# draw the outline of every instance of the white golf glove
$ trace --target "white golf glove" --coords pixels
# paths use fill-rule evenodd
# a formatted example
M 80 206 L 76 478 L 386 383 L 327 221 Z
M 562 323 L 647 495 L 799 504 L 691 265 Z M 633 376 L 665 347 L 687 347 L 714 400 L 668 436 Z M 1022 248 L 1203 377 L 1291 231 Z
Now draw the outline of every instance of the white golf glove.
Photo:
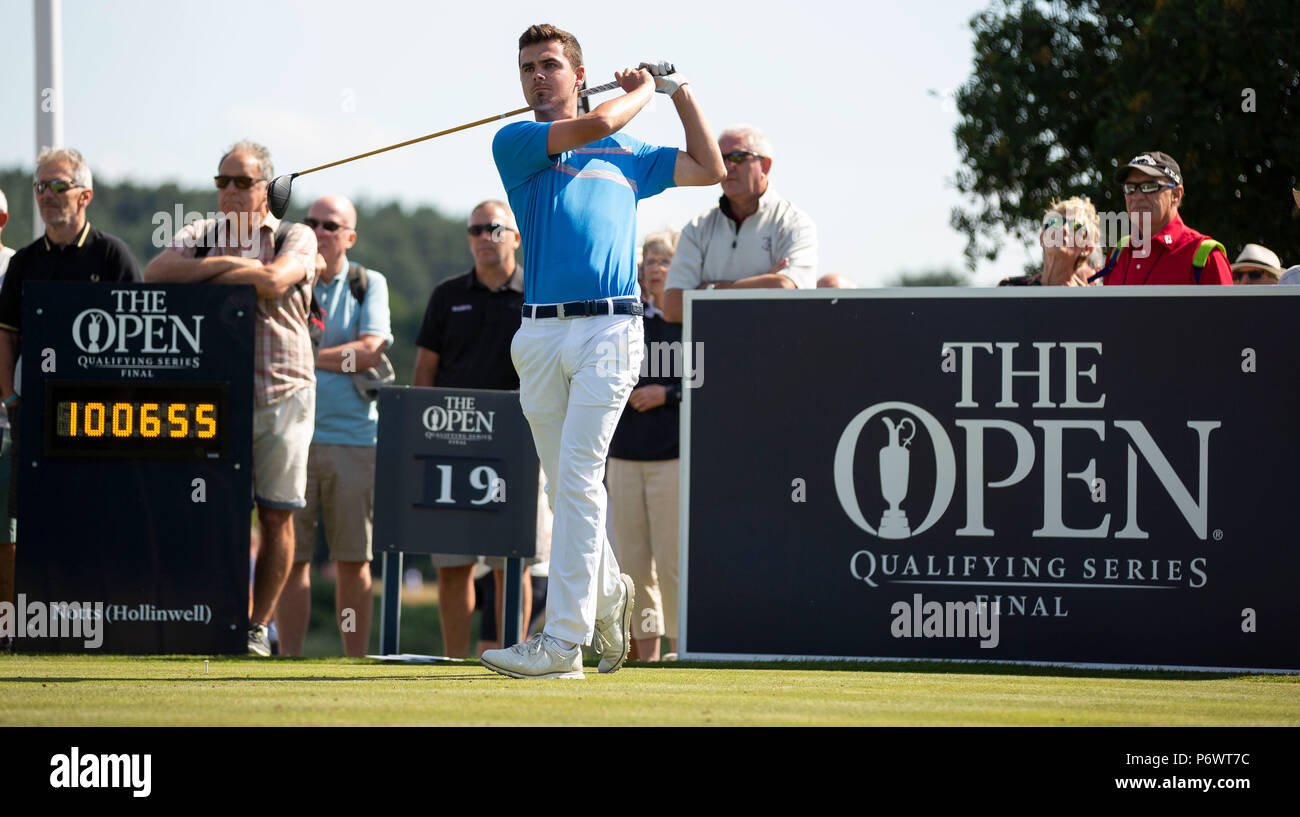
M 673 63 L 666 61 L 657 61 L 653 62 L 642 62 L 638 68 L 647 69 L 655 79 L 656 92 L 666 94 L 671 97 L 681 86 L 688 84 L 688 80 L 677 71 Z

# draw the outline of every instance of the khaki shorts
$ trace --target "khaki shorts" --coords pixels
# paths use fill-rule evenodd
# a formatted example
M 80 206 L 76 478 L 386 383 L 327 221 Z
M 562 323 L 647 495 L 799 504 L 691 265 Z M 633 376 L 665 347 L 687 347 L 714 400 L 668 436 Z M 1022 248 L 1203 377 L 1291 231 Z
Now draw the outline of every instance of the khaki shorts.
M 323 518 L 330 559 L 339 562 L 368 562 L 372 560 L 372 531 L 375 467 L 375 449 L 370 446 L 314 444 L 310 446 L 306 486 L 306 506 L 294 512 L 295 540 L 295 562 L 306 562 L 311 559 L 316 541 L 317 523 Z
M 271 405 L 253 409 L 253 441 L 254 497 L 257 504 L 268 508 L 290 510 L 304 507 L 308 454 L 314 430 L 315 388 L 311 386 L 299 389 L 284 399 Z
M 539 472 L 538 492 L 538 508 L 536 532 L 536 555 L 522 559 L 524 565 L 531 566 L 549 560 L 553 517 L 545 493 L 545 476 Z M 480 557 L 472 555 L 450 554 L 429 554 L 434 568 L 447 568 L 467 566 L 476 564 Z M 494 570 L 505 569 L 506 557 L 483 557 L 488 566 Z

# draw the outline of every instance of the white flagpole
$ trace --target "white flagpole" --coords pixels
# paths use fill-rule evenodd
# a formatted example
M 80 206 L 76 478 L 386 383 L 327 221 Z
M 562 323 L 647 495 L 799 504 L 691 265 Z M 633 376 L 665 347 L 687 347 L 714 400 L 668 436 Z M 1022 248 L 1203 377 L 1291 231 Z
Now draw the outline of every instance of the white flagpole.
M 63 146 L 63 104 L 60 0 L 34 0 L 35 37 L 36 145 L 38 154 L 43 148 Z M 33 221 L 34 239 L 43 235 L 45 228 L 33 198 L 34 217 Z

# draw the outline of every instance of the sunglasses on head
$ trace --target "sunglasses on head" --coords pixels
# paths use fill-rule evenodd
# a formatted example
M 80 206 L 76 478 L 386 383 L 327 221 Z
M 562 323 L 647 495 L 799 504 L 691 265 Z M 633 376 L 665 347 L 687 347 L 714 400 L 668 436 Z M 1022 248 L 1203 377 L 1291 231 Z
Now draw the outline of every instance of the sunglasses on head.
M 502 224 L 493 222 L 486 224 L 477 224 L 469 225 L 467 233 L 471 236 L 477 237 L 485 233 L 493 236 L 499 230 L 505 230 L 509 228 Z
M 33 186 L 36 193 L 41 195 L 46 189 L 51 190 L 57 194 L 61 194 L 71 189 L 82 187 L 73 181 L 58 179 L 46 181 L 36 181 Z
M 246 176 L 239 176 L 217 175 L 214 179 L 217 189 L 224 190 L 232 180 L 239 190 L 249 190 L 256 182 L 266 181 L 263 179 L 258 179 Z
M 309 217 L 303 219 L 303 223 L 314 230 L 319 227 L 328 232 L 335 232 L 340 229 L 352 229 L 333 221 L 322 221 Z
M 1169 184 L 1152 181 L 1151 182 L 1131 183 L 1124 183 L 1122 187 L 1125 195 L 1132 195 L 1140 191 L 1145 194 L 1153 194 L 1164 188 L 1173 188 L 1178 186 L 1174 184 Z
M 749 151 L 733 151 L 723 155 L 724 160 L 729 163 L 738 165 L 746 161 L 751 157 L 757 157 L 762 158 L 762 155 Z

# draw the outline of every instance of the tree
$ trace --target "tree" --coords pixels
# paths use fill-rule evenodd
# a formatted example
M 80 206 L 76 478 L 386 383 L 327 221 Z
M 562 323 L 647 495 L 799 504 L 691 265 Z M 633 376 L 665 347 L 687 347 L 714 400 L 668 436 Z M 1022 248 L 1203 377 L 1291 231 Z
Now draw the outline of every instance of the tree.
M 965 274 L 951 269 L 938 268 L 911 272 L 904 271 L 897 274 L 888 286 L 909 287 L 950 286 L 969 286 L 969 279 Z
M 1291 196 L 1300 168 L 1297 127 L 1292 113 L 1300 114 L 1300 78 L 1296 53 L 1300 3 L 1209 0 L 1176 3 L 1159 0 L 1079 0 L 1071 4 L 1002 0 L 970 21 L 975 37 L 974 73 L 955 95 L 961 120 L 954 132 L 964 167 L 956 176 L 958 190 L 969 197 L 970 207 L 953 209 L 951 225 L 967 237 L 967 263 L 996 258 L 1004 232 L 1030 245 L 1050 200 L 1083 193 L 1103 212 L 1122 212 L 1125 199 L 1111 175 L 1140 151 L 1163 150 L 1181 163 L 1186 193 L 1180 212 L 1191 226 L 1224 242 L 1232 259 L 1245 243 L 1262 243 L 1280 254 L 1285 263 L 1300 263 L 1300 221 Z

